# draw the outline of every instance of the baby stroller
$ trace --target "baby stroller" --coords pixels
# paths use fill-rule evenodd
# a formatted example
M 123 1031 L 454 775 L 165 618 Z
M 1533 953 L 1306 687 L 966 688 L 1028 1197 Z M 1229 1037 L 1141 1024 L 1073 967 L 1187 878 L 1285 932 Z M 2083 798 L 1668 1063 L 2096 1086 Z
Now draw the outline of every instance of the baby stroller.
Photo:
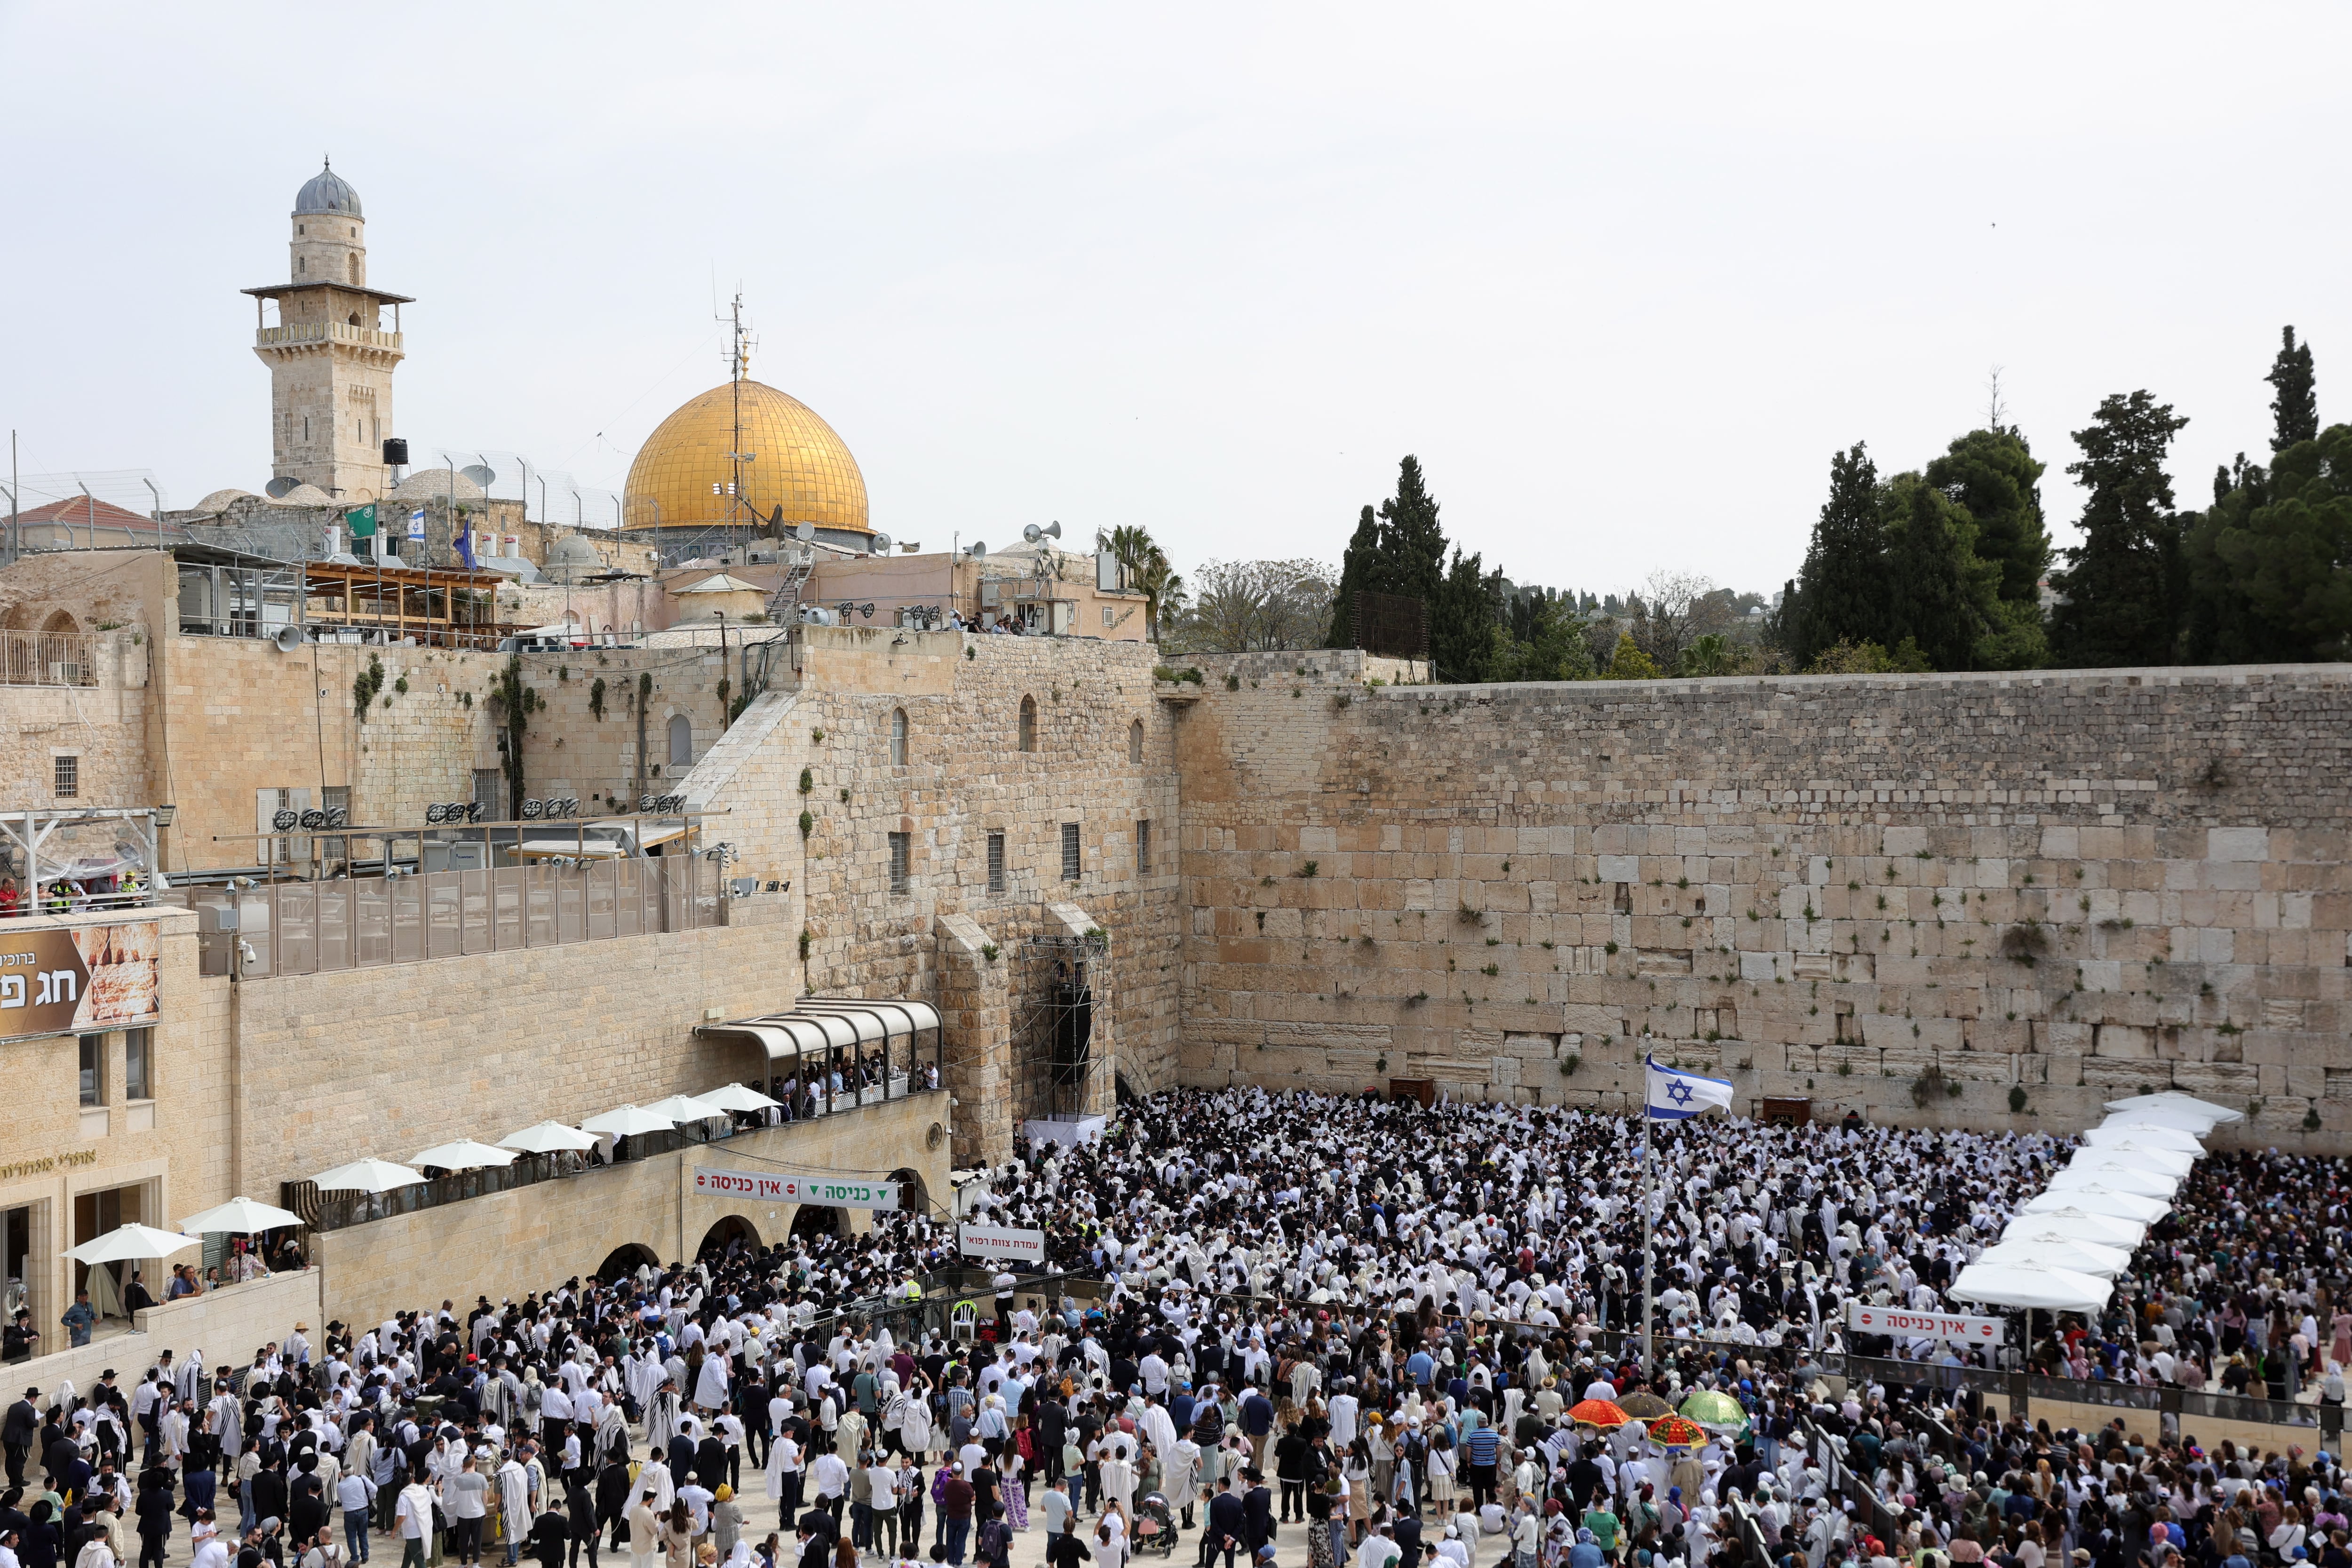
M 1176 1544 L 1178 1532 L 1171 1507 L 1166 1498 L 1158 1491 L 1144 1495 L 1135 1505 L 1133 1551 L 1137 1553 L 1154 1552 L 1164 1557 L 1172 1555 Z

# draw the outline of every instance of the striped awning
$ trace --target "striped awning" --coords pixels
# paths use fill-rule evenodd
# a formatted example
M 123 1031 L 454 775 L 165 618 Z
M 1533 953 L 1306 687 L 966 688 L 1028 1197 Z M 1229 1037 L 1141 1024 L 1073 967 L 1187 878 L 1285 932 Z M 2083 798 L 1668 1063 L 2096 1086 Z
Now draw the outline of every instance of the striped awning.
M 698 1026 L 696 1033 L 704 1037 L 746 1039 L 761 1047 L 770 1059 L 878 1044 L 940 1027 L 940 1014 L 931 1005 L 917 1001 L 877 1001 L 810 996 L 802 998 L 793 1011 Z

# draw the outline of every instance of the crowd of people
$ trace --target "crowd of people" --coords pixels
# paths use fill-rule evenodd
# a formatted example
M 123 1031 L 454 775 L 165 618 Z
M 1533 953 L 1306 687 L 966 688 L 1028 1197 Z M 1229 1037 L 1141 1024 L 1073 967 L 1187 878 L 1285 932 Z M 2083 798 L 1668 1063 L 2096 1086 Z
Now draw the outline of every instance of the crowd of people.
M 1421 1106 L 1240 1089 L 1171 1092 L 1129 1103 L 1097 1142 L 1020 1148 L 970 1202 L 975 1215 L 1046 1232 L 1048 1277 L 992 1276 L 987 1310 L 949 1314 L 926 1282 L 958 1277 L 955 1226 L 927 1213 L 878 1214 L 866 1231 L 711 1245 L 701 1258 L 459 1309 L 453 1300 L 372 1324 L 306 1325 L 226 1373 L 165 1358 L 136 1377 L 27 1393 L 5 1411 L 0 1568 L 118 1568 L 121 1554 L 161 1564 L 184 1529 L 201 1568 L 347 1568 L 396 1544 L 404 1568 L 530 1559 L 558 1568 L 626 1552 L 632 1568 L 855 1568 L 882 1563 L 1100 1564 L 1183 1548 L 1196 1563 L 1379 1568 L 1727 1568 L 1764 1556 L 1780 1568 L 1935 1568 L 1991 1561 L 2005 1568 L 2347 1568 L 2342 1473 L 2325 1454 L 2242 1454 L 2150 1417 L 2084 1433 L 2001 1419 L 1945 1373 L 1961 1355 L 1938 1342 L 1863 1342 L 1843 1327 L 1850 1299 L 1945 1309 L 1949 1281 L 2042 1184 L 2064 1146 L 2051 1137 L 1692 1121 L 1659 1133 L 1654 1212 L 1655 1353 L 1640 1356 L 1642 1179 L 1627 1120 L 1532 1106 Z M 2249 1153 L 2207 1161 L 2098 1321 L 2041 1321 L 2026 1352 L 2132 1381 L 2248 1352 L 2341 1382 L 2341 1166 Z M 1595 1401 L 1648 1411 L 1703 1414 L 1671 1444 Z

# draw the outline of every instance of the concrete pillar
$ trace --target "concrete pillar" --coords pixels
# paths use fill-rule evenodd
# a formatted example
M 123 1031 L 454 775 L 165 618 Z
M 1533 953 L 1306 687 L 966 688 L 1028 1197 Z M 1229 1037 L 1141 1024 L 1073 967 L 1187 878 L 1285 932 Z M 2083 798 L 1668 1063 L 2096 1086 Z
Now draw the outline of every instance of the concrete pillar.
M 935 916 L 935 936 L 939 945 L 940 1007 L 942 1018 L 945 1085 L 957 1101 L 950 1121 L 954 1163 L 961 1168 L 1003 1163 L 1011 1157 L 1013 1134 L 1009 957 L 998 950 L 974 919 L 962 913 Z

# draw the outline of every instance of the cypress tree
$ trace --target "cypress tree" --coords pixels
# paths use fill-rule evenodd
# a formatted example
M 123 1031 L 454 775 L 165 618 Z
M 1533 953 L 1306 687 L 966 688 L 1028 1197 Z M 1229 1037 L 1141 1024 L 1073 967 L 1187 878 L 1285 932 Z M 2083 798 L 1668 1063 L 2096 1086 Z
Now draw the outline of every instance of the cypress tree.
M 1326 646 L 1334 648 L 1354 647 L 1360 634 L 1353 621 L 1355 595 L 1360 592 L 1386 592 L 1381 574 L 1380 531 L 1373 506 L 1362 507 L 1358 525 L 1345 550 L 1339 582 L 1335 595 L 1330 628 Z
M 1860 442 L 1832 458 L 1831 495 L 1822 509 L 1797 584 L 1797 614 L 1782 616 L 1789 627 L 1790 653 L 1800 668 L 1809 665 L 1820 652 L 1840 642 L 1888 641 L 1886 561 L 1875 468 Z
M 1985 622 L 1972 600 L 1970 577 L 1977 565 L 1969 547 L 1974 528 L 1965 510 L 1917 474 L 1898 475 L 1889 487 L 1885 505 L 1892 606 L 1890 637 L 1911 639 L 1935 669 L 1971 668 L 1976 644 Z
M 2273 452 L 2280 452 L 2299 442 L 2315 439 L 2319 434 L 2312 355 L 2308 343 L 2297 345 L 2294 328 L 2290 324 L 2283 329 L 2283 344 L 2265 380 L 2274 388 Z
M 2038 482 L 2045 469 L 2015 427 L 1976 429 L 1952 441 L 1945 454 L 1930 461 L 1925 471 L 1926 479 L 1967 510 L 1976 528 L 1974 549 L 1979 559 L 2000 565 L 1999 595 L 2005 600 L 2029 605 L 2037 604 L 2040 580 L 2048 569 L 2052 547 L 2040 504 Z
M 1431 655 L 1435 677 L 1441 683 L 1474 683 L 1486 679 L 1495 640 L 1493 633 L 1498 622 L 1496 597 L 1500 585 L 1500 573 L 1483 574 L 1481 555 L 1463 556 L 1457 547 L 1449 568 L 1431 603 L 1430 624 Z
M 1426 490 L 1423 476 L 1416 458 L 1408 454 L 1401 462 L 1396 494 L 1381 504 L 1380 591 L 1421 599 L 1432 607 L 1432 628 L 1434 636 L 1436 597 L 1444 574 L 1446 541 L 1439 521 L 1439 504 Z
M 2189 421 L 2142 390 L 2105 398 L 2089 427 L 2072 433 L 2084 457 L 2067 468 L 2089 492 L 2081 520 L 2084 543 L 2066 550 L 2068 567 L 2056 584 L 2066 597 L 2051 620 L 2051 643 L 2060 662 L 2090 668 L 2165 663 L 2175 650 L 2180 531 L 2171 484 L 2163 465 L 2171 439 Z

